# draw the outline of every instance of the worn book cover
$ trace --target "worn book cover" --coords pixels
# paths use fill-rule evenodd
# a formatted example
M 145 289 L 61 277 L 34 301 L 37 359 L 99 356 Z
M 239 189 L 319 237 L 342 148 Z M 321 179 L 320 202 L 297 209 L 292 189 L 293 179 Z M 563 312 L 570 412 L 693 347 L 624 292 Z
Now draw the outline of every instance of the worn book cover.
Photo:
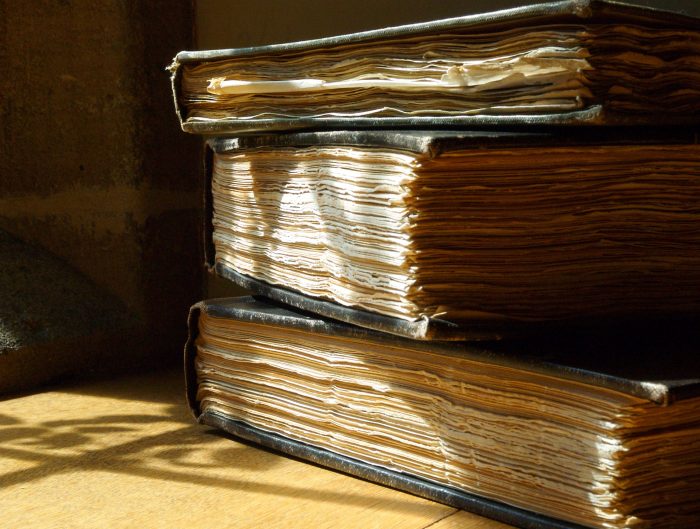
M 700 109 L 700 91 L 696 83 L 700 67 L 700 22 L 694 18 L 661 10 L 601 0 L 563 0 L 474 15 L 306 41 L 249 48 L 180 52 L 170 67 L 177 113 L 186 132 L 215 134 L 307 128 L 427 127 L 532 124 L 594 124 L 697 123 Z
M 288 454 L 519 526 L 531 528 L 694 528 L 700 521 L 700 391 L 697 332 L 667 329 L 662 334 L 612 335 L 601 334 L 551 335 L 527 342 L 421 342 L 344 324 L 247 296 L 206 301 L 192 307 L 185 357 L 188 401 L 198 421 Z

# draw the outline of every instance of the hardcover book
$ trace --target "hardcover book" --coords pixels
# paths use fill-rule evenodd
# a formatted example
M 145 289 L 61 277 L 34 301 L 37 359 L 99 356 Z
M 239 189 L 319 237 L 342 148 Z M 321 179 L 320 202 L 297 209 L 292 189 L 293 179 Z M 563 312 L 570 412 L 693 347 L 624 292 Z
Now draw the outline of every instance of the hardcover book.
M 213 134 L 300 128 L 428 127 L 523 124 L 588 124 L 697 123 L 700 109 L 700 92 L 697 81 L 700 71 L 700 22 L 695 18 L 653 9 L 600 0 L 564 0 L 493 12 L 307 41 L 250 48 L 180 52 L 170 67 L 177 113 L 186 132 Z
M 694 132 L 681 129 L 640 132 L 589 128 L 562 132 L 334 131 L 211 139 L 208 144 L 205 216 L 207 262 L 220 274 L 255 292 L 325 316 L 417 339 L 484 339 L 558 326 L 618 324 L 645 318 L 693 316 L 700 310 L 700 210 L 700 153 Z
M 185 361 L 189 403 L 198 421 L 294 456 L 526 528 L 642 528 L 687 529 L 700 523 L 700 370 L 697 335 L 670 332 L 661 339 L 639 334 L 625 337 L 600 335 L 547 336 L 545 341 L 524 343 L 420 342 L 328 320 L 249 297 L 206 301 L 192 307 Z

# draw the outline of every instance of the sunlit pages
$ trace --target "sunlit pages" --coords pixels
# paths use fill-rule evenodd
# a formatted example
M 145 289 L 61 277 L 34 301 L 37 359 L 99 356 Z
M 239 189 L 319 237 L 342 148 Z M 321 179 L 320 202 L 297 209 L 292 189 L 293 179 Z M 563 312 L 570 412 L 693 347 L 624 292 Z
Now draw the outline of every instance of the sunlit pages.
M 687 312 L 700 309 L 700 232 L 698 228 L 700 195 L 700 150 L 696 145 L 562 146 L 480 148 L 476 145 L 451 151 L 418 153 L 385 148 L 323 145 L 308 147 L 267 147 L 233 150 L 214 155 L 212 187 L 214 242 L 217 262 L 241 274 L 311 296 L 407 320 L 436 316 L 453 321 L 544 321 Z
M 282 436 L 346 456 L 561 519 L 596 528 L 651 527 L 686 529 L 695 525 L 700 507 L 700 398 L 688 399 L 665 406 L 610 389 L 471 358 L 455 347 L 454 352 L 413 347 L 403 342 L 394 346 L 368 339 L 330 336 L 299 329 L 214 317 L 201 313 L 196 363 L 198 384 L 197 397 L 201 411 L 218 414 Z

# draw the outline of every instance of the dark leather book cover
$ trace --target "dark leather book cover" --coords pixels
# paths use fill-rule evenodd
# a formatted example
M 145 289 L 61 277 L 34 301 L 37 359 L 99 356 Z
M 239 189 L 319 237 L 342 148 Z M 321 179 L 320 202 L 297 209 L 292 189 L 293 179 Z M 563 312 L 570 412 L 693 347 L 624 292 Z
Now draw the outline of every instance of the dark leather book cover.
M 543 125 L 696 123 L 698 119 L 698 99 L 692 79 L 697 75 L 683 58 L 693 56 L 700 28 L 697 18 L 652 8 L 600 0 L 562 0 L 492 12 L 305 41 L 247 48 L 179 52 L 170 68 L 176 109 L 184 131 L 201 134 L 233 134 L 292 129 L 405 128 Z M 506 51 L 483 55 L 484 64 L 474 65 L 474 52 L 448 57 L 438 47 L 410 55 L 420 61 L 424 54 L 454 61 L 466 77 L 452 83 L 454 69 L 428 83 L 422 71 L 402 85 L 391 85 L 392 80 L 402 79 L 402 69 L 387 75 L 384 65 L 403 54 L 419 37 L 421 43 L 438 42 L 447 34 L 451 43 L 469 42 L 470 37 L 479 36 Z M 342 53 L 349 49 L 348 63 L 377 55 L 377 66 L 367 66 L 356 79 L 351 72 L 328 73 L 335 67 L 314 67 L 313 58 Z M 215 83 L 243 69 L 258 62 L 262 67 L 234 80 L 230 93 Z M 307 56 L 312 66 L 285 73 L 278 65 L 299 59 Z M 509 40 L 519 30 L 536 40 L 524 38 L 522 50 L 514 53 Z M 563 32 L 557 39 L 537 41 L 532 32 L 549 29 Z M 690 48 L 668 48 L 659 43 L 676 31 L 676 43 L 685 42 Z M 306 104 L 292 100 L 289 107 L 282 101 L 291 94 L 312 95 Z M 533 73 L 533 64 L 545 78 L 519 84 L 518 80 Z M 553 53 L 567 62 L 553 79 Z M 667 83 L 648 82 L 652 76 L 672 76 L 675 88 Z M 278 64 L 270 74 L 255 76 L 269 60 Z M 199 81 L 189 79 L 189 72 L 201 67 L 206 69 Z M 206 106 L 222 95 L 223 106 L 210 112 Z M 465 101 L 445 106 L 445 99 L 464 97 Z M 393 47 L 383 56 L 376 50 L 388 44 Z M 233 94 L 242 94 L 244 99 L 225 102 Z M 537 84 L 538 89 L 526 98 L 522 94 Z M 502 67 L 497 76 L 488 82 L 483 79 Z M 432 100 L 436 90 L 443 90 L 442 99 Z M 555 87 L 548 94 L 537 90 L 546 86 Z M 390 98 L 377 97 L 377 91 L 385 90 Z M 228 61 L 233 65 L 230 70 L 218 67 Z M 362 106 L 375 96 L 378 104 Z M 433 63 L 427 63 L 425 72 L 432 72 Z M 241 107 L 251 103 L 249 113 Z M 344 54 L 334 64 L 347 60 Z M 502 97 L 495 93 L 504 88 Z M 565 54 L 561 48 L 571 46 Z M 265 99 L 272 93 L 276 99 Z
M 256 336 L 264 336 L 267 329 L 278 328 L 285 348 L 304 335 L 314 343 L 322 343 L 327 338 L 331 350 L 345 351 L 333 343 L 349 344 L 358 350 L 367 350 L 376 346 L 385 351 L 407 351 L 386 359 L 388 369 L 392 369 L 404 354 L 437 355 L 440 363 L 422 372 L 424 377 L 433 377 L 433 368 L 468 385 L 475 382 L 462 381 L 448 363 L 469 361 L 477 381 L 494 365 L 505 379 L 494 378 L 493 386 L 484 385 L 471 413 L 455 401 L 441 420 L 451 424 L 452 414 L 473 413 L 477 423 L 480 408 L 488 409 L 503 396 L 502 391 L 517 390 L 508 379 L 529 381 L 527 393 L 520 396 L 525 403 L 536 393 L 542 401 L 536 408 L 544 415 L 539 419 L 530 416 L 514 399 L 512 412 L 507 401 L 502 412 L 520 424 L 517 430 L 524 446 L 529 436 L 544 428 L 549 416 L 547 398 L 562 399 L 558 389 L 569 385 L 582 395 L 600 394 L 605 402 L 613 402 L 615 398 L 629 399 L 636 406 L 649 406 L 655 418 L 635 435 L 619 431 L 619 443 L 631 443 L 625 457 L 634 457 L 647 434 L 657 439 L 666 431 L 678 434 L 685 428 L 692 434 L 692 423 L 671 428 L 663 417 L 675 415 L 675 407 L 693 406 L 700 396 L 700 365 L 697 360 L 698 331 L 681 333 L 668 329 L 654 329 L 638 335 L 555 335 L 543 337 L 537 341 L 481 344 L 458 342 L 419 342 L 328 320 L 257 297 L 242 297 L 203 301 L 192 307 L 189 318 L 189 339 L 185 348 L 185 367 L 188 402 L 195 417 L 200 422 L 223 430 L 233 435 L 308 461 L 521 527 L 535 529 L 551 529 L 599 527 L 600 521 L 581 519 L 574 515 L 568 521 L 534 505 L 530 507 L 505 495 L 481 494 L 471 490 L 416 475 L 408 471 L 354 457 L 288 429 L 288 436 L 256 424 L 256 413 L 238 415 L 200 404 L 200 384 L 217 377 L 217 368 L 199 368 L 198 352 L 201 318 L 210 318 L 240 322 L 243 333 L 251 323 Z M 521 471 L 527 484 L 529 471 L 522 469 L 509 458 L 521 449 L 500 438 L 509 436 L 508 425 L 503 432 L 492 430 L 487 445 L 505 457 L 503 465 L 514 465 L 516 475 Z M 675 483 L 693 483 L 695 457 L 691 455 L 674 463 L 678 473 L 671 481 Z M 643 482 L 656 465 L 647 460 L 642 468 L 630 472 L 628 480 L 622 476 L 610 486 L 631 490 L 633 479 Z M 700 500 L 696 485 L 687 485 L 688 507 L 683 509 L 686 523 L 693 519 L 692 508 Z M 574 430 L 562 433 L 559 449 L 578 436 L 582 439 L 589 434 L 577 428 L 582 424 L 574 422 Z M 403 387 L 403 382 L 391 382 L 379 373 L 378 394 L 392 395 L 392 387 Z M 243 374 L 237 347 L 233 346 L 237 360 L 228 388 L 235 393 L 237 373 Z M 618 432 L 612 424 L 601 426 L 595 421 L 590 424 L 593 429 L 603 427 L 600 435 L 616 437 Z M 331 410 L 344 410 L 346 404 L 335 390 Z M 445 436 L 445 458 L 460 452 Z M 600 444 L 593 457 L 606 459 L 603 437 L 598 436 Z M 254 390 L 256 399 L 265 400 L 266 383 Z M 577 455 L 570 456 L 576 468 L 587 466 Z M 226 346 L 218 342 L 216 355 L 226 355 Z M 372 379 L 372 367 L 365 367 L 363 378 Z M 253 354 L 253 366 L 258 365 L 263 355 Z M 442 384 L 437 384 L 435 398 L 440 400 L 441 390 Z M 471 457 L 479 458 L 479 448 L 475 444 Z M 539 459 L 546 456 L 534 453 L 524 458 Z M 283 401 L 294 407 L 294 395 Z M 265 381 L 267 370 L 258 368 Z M 426 429 L 432 430 L 431 421 L 426 419 Z M 616 475 L 617 470 L 612 467 L 605 471 Z M 465 432 L 477 433 L 478 429 L 467 428 Z M 340 371 L 335 383 L 342 384 Z M 619 408 L 620 417 L 625 416 L 624 408 Z M 612 527 L 621 527 L 619 518 Z M 656 486 L 666 488 L 662 480 Z M 248 380 L 242 387 L 250 389 Z M 643 508 L 636 513 L 642 516 Z

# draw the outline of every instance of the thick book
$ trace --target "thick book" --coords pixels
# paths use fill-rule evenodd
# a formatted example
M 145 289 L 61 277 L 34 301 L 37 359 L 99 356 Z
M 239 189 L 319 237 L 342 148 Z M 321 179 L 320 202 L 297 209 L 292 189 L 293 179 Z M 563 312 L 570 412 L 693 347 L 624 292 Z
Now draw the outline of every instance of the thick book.
M 219 274 L 255 292 L 331 318 L 416 339 L 489 339 L 557 326 L 638 324 L 640 318 L 684 318 L 697 315 L 700 308 L 700 152 L 695 131 L 685 129 L 642 131 L 587 128 L 560 132 L 331 131 L 209 139 L 206 159 L 205 234 L 207 263 Z
M 186 132 L 212 134 L 303 128 L 429 127 L 526 124 L 581 124 L 697 123 L 700 112 L 700 92 L 697 81 L 700 71 L 700 21 L 695 18 L 651 8 L 599 0 L 564 0 L 492 12 L 306 41 L 249 48 L 179 52 L 170 67 L 177 113 Z
M 185 350 L 187 393 L 191 408 L 198 421 L 285 453 L 524 528 L 690 528 L 700 524 L 700 371 L 698 334 L 670 332 L 660 337 L 611 335 L 547 336 L 544 341 L 524 343 L 420 342 L 328 320 L 258 299 L 248 297 L 203 301 L 192 308 L 189 321 L 190 337 Z

